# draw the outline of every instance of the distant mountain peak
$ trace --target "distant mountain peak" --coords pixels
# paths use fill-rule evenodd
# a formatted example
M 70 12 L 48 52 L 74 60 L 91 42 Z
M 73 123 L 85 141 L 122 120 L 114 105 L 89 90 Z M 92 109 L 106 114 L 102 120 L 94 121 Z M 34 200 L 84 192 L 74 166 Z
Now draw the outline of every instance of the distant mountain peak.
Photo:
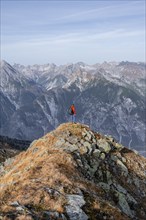
M 3 68 L 7 65 L 11 65 L 9 64 L 4 60 L 0 60 L 0 67 Z
M 18 74 L 18 72 L 14 67 L 4 60 L 1 60 L 0 63 L 0 69 L 5 71 L 6 70 L 8 74 L 9 71 L 9 74 Z

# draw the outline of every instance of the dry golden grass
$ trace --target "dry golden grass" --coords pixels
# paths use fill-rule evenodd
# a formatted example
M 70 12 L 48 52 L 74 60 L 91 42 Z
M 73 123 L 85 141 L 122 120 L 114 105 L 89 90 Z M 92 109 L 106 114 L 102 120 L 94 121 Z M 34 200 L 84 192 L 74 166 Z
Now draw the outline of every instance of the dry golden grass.
M 93 209 L 100 210 L 100 203 L 99 202 L 95 202 L 94 200 L 93 205 Z
M 130 171 L 132 171 L 134 173 L 136 172 L 141 178 L 145 178 L 146 162 L 146 158 L 142 157 L 139 155 L 133 154 L 133 152 L 127 152 L 129 153 L 124 153 L 124 156 L 127 160 L 126 165 Z M 133 167 L 133 163 L 134 161 L 134 165 Z
M 27 216 L 27 215 L 19 215 L 18 217 L 15 218 L 15 220 L 33 220 L 33 218 L 31 216 Z M 12 218 L 11 217 L 3 217 L 3 219 L 2 220 L 12 220 Z M 14 218 L 13 219 L 14 219 Z
M 30 220 L 34 219 L 30 216 L 23 215 L 16 217 L 16 220 Z
M 96 220 L 97 220 L 99 216 L 99 219 L 101 219 L 101 216 L 106 216 L 106 219 L 112 219 L 112 215 L 114 220 L 130 220 L 130 218 L 123 214 L 118 208 L 111 205 L 110 204 L 110 203 L 105 200 L 100 198 L 99 196 L 98 200 L 93 196 L 91 195 L 93 194 L 85 193 L 84 197 L 86 197 L 86 201 L 87 201 L 86 205 L 86 209 L 85 207 L 83 208 L 87 210 L 86 211 L 87 215 L 88 213 L 89 219 Z M 104 220 L 104 217 L 103 218 Z
M 65 194 L 74 194 L 78 193 L 78 189 L 80 189 L 84 192 L 90 192 L 91 198 L 89 198 L 90 202 L 90 209 L 98 212 L 101 208 L 103 212 L 108 213 L 116 219 L 123 220 L 127 220 L 129 219 L 124 217 L 118 209 L 112 206 L 105 202 L 101 202 L 97 200 L 93 200 L 93 194 L 100 198 L 105 197 L 105 191 L 99 187 L 94 183 L 85 179 L 78 169 L 72 155 L 64 151 L 63 149 L 55 147 L 55 145 L 59 138 L 62 138 L 63 135 L 68 132 L 80 138 L 82 134 L 82 129 L 86 126 L 79 124 L 66 123 L 61 125 L 54 131 L 46 135 L 40 139 L 34 142 L 30 148 L 25 152 L 20 153 L 19 155 L 15 156 L 15 160 L 9 165 L 5 167 L 6 172 L 0 179 L 0 212 L 6 212 L 14 210 L 16 209 L 12 207 L 9 204 L 15 201 L 19 201 L 20 204 L 25 205 L 30 204 L 34 210 L 38 211 L 47 210 L 57 211 L 60 213 L 62 213 L 67 202 L 66 199 Z M 128 168 L 132 170 L 132 160 L 136 159 L 135 156 L 126 153 L 124 155 L 127 159 Z M 52 188 L 58 192 L 60 192 L 60 194 L 56 196 L 49 194 L 46 190 L 46 188 Z M 143 169 L 143 171 L 146 167 L 141 168 L 141 165 L 137 162 L 136 166 L 137 168 L 137 172 Z M 97 139 L 103 137 L 97 134 L 96 134 Z M 25 216 L 21 215 L 20 219 L 25 219 Z M 86 127 L 87 131 L 90 128 Z
M 69 132 L 73 135 L 81 136 L 82 130 L 85 126 L 80 124 L 67 123 L 61 125 L 54 131 L 46 135 L 42 138 L 34 142 L 32 146 L 26 151 L 16 156 L 12 164 L 6 167 L 6 170 L 10 170 L 0 179 L 0 184 L 3 185 L 2 190 L 0 190 L 0 195 L 1 199 L 0 204 L 1 211 L 13 210 L 13 207 L 10 207 L 9 204 L 14 201 L 19 201 L 21 205 L 30 204 L 35 207 L 41 207 L 41 209 L 48 209 L 55 210 L 63 213 L 63 208 L 66 200 L 63 194 L 68 193 L 76 193 L 76 187 L 85 190 L 89 187 L 92 191 L 96 189 L 95 185 L 91 183 L 91 184 L 85 181 L 79 172 L 73 159 L 71 155 L 65 152 L 61 149 L 58 149 L 54 147 L 57 140 L 62 137 L 63 133 Z M 57 198 L 52 198 L 44 189 L 44 187 L 54 188 L 62 194 Z M 86 129 L 90 129 L 87 126 Z
M 26 151 L 16 156 L 14 162 L 10 165 L 6 167 L 6 170 L 10 170 L 0 179 L 0 184 L 3 185 L 2 190 L 0 190 L 0 195 L 1 199 L 0 204 L 1 211 L 9 211 L 14 209 L 8 205 L 14 201 L 19 201 L 22 205 L 28 204 L 32 204 L 34 207 L 41 206 L 42 209 L 50 208 L 51 210 L 55 210 L 61 212 L 63 211 L 64 204 L 66 203 L 65 197 L 61 196 L 54 200 L 44 191 L 44 187 L 54 188 L 59 191 L 63 194 L 66 191 L 70 192 L 70 193 L 74 191 L 74 185 L 76 184 L 73 177 L 79 177 L 78 170 L 75 168 L 73 159 L 71 155 L 64 152 L 60 149 L 53 148 L 53 146 L 58 139 L 58 136 L 62 129 L 63 132 L 65 128 L 59 127 L 56 132 L 56 137 L 50 133 L 45 136 L 34 143 L 34 145 Z M 74 130 L 71 126 L 71 133 Z M 36 147 L 39 149 L 35 151 Z

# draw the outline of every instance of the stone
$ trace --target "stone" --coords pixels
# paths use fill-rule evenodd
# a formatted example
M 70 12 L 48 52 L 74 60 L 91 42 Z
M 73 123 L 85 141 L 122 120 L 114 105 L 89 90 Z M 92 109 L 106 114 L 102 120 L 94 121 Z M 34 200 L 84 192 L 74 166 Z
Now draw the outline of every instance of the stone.
M 44 187 L 44 190 L 48 193 L 53 197 L 57 197 L 61 195 L 61 193 L 57 190 L 52 188 L 46 187 Z
M 107 138 L 111 143 L 116 141 L 114 139 L 112 136 L 108 136 Z
M 127 177 L 128 173 L 128 170 L 126 166 L 118 159 L 117 162 L 117 164 L 126 175 Z
M 3 171 L 4 173 L 4 166 L 0 166 L 0 175 Z
M 81 208 L 84 204 L 85 206 L 85 201 L 83 196 L 81 195 L 68 195 L 66 196 L 68 203 L 69 204 L 65 206 L 66 212 L 70 220 L 87 220 L 89 219 L 87 215 L 85 213 Z
M 91 135 L 88 131 L 87 136 L 90 142 L 92 136 Z
M 70 146 L 69 149 L 70 152 L 74 152 L 74 151 L 78 150 L 78 146 L 74 144 Z
M 92 142 L 95 143 L 96 143 L 96 139 L 94 138 L 92 138 Z
M 93 132 L 90 130 L 88 132 L 93 138 L 95 136 Z
M 61 138 L 57 140 L 55 144 L 55 147 L 60 147 L 65 144 L 65 140 L 62 138 Z
M 100 161 L 93 158 L 90 160 L 90 166 L 92 167 L 96 166 L 97 168 L 99 165 Z
M 98 185 L 104 189 L 104 190 L 109 191 L 110 189 L 110 188 L 109 184 L 107 184 L 103 182 L 99 182 Z
M 138 178 L 136 176 L 134 179 L 134 183 L 139 189 L 140 185 L 140 182 Z
M 88 151 L 87 147 L 83 146 L 81 146 L 79 150 L 81 155 L 84 154 L 86 154 Z
M 84 139 L 81 139 L 80 142 L 82 144 L 85 142 Z
M 126 197 L 128 201 L 128 202 L 132 202 L 133 204 L 137 204 L 137 201 L 128 193 L 127 192 Z
M 69 194 L 67 196 L 66 194 L 67 201 L 68 199 L 68 204 L 74 206 L 83 207 L 81 206 L 85 205 L 86 202 L 85 201 L 83 195 Z
M 128 184 L 131 184 L 132 183 L 132 179 L 128 178 L 127 181 Z
M 97 170 L 97 166 L 93 166 L 95 167 L 90 168 L 92 167 L 89 168 L 89 176 L 93 178 L 94 175 Z
M 94 143 L 92 143 L 91 148 L 92 146 L 92 150 L 93 150 L 97 149 L 97 145 Z
M 82 136 L 85 137 L 87 134 L 84 132 L 82 132 Z
M 105 158 L 105 154 L 103 153 L 100 154 L 100 159 L 104 160 Z
M 70 143 L 71 144 L 77 144 L 78 142 L 78 138 L 75 136 L 70 136 L 66 138 L 66 141 Z
M 121 158 L 123 163 L 126 163 L 127 159 L 126 161 L 126 158 L 123 157 Z
M 122 159 L 122 156 L 120 152 L 117 152 L 116 156 L 120 159 Z
M 85 140 L 89 142 L 90 140 L 87 135 L 85 138 Z
M 98 170 L 98 176 L 101 178 L 99 179 L 103 179 L 103 175 L 101 170 Z
M 79 141 L 77 144 L 77 145 L 79 149 L 82 145 Z
M 20 211 L 24 211 L 26 209 L 24 207 L 20 206 L 15 208 L 17 209 L 15 210 Z
M 114 184 L 118 192 L 120 192 L 126 195 L 127 194 L 127 190 L 122 187 L 121 185 L 117 184 L 118 185 Z
M 124 148 L 121 144 L 117 143 L 113 146 L 116 148 L 116 149 L 120 151 L 121 150 Z
M 121 210 L 127 215 L 131 217 L 133 217 L 133 215 L 128 203 L 124 194 L 117 192 L 116 191 L 116 195 L 118 198 L 118 204 Z
M 38 147 L 37 147 L 33 149 L 32 152 L 33 153 L 37 152 L 39 149 Z
M 64 215 L 64 214 L 56 212 L 57 211 L 44 211 L 43 213 L 43 217 L 42 215 L 43 219 L 49 219 L 47 220 L 51 219 L 55 219 L 53 220 L 58 219 L 63 220 L 67 220 L 65 216 Z
M 93 151 L 93 157 L 96 157 L 94 158 L 98 159 L 101 152 L 100 150 L 96 149 Z
M 93 145 L 94 144 L 90 144 L 89 142 L 86 143 L 85 141 L 85 146 L 86 146 L 88 150 L 88 154 L 91 155 L 93 151 L 93 147 L 92 149 Z
M 7 165 L 9 166 L 14 160 L 14 158 L 9 158 L 4 162 L 4 166 L 8 166 Z
M 83 146 L 89 148 L 87 149 L 91 148 L 91 144 L 89 142 L 85 141 L 83 144 Z
M 82 161 L 79 159 L 75 160 L 77 161 L 78 166 L 83 167 Z
M 139 154 L 137 150 L 133 150 L 133 151 L 137 156 Z
M 89 168 L 90 177 L 91 175 L 93 177 L 99 166 L 99 161 L 97 160 L 92 160 L 91 165 Z
M 85 137 L 87 136 L 87 132 L 85 128 L 84 128 L 82 132 L 82 136 Z
M 46 154 L 48 154 L 48 151 L 44 151 L 43 153 L 38 156 L 42 157 Z
M 88 148 L 88 154 L 91 155 L 93 151 L 92 147 Z
M 83 136 L 85 140 L 90 141 L 91 141 L 92 137 L 94 137 L 94 135 L 91 131 L 87 131 L 84 127 L 82 134 L 82 136 Z
M 107 141 L 103 139 L 99 139 L 98 141 L 97 139 L 97 144 L 99 148 L 99 150 L 103 151 L 101 152 L 109 153 L 109 152 L 111 149 L 110 144 L 109 146 L 108 142 L 105 142 Z
M 10 205 L 11 206 L 15 207 L 19 207 L 20 205 L 18 201 L 13 201 L 15 202 L 11 202 Z
M 108 184 L 111 185 L 112 183 L 112 179 L 111 181 L 112 175 L 107 169 L 106 174 L 106 176 Z
M 111 160 L 115 162 L 116 161 L 118 160 L 117 156 L 115 155 L 111 155 Z

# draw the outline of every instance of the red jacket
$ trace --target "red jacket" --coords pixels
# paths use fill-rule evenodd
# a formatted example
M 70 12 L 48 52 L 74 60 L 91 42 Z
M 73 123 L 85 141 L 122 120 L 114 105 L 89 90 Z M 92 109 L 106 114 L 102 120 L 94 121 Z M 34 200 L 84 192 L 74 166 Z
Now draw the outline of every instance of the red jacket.
M 75 114 L 76 116 L 76 110 L 74 105 L 71 105 L 71 109 L 74 115 Z

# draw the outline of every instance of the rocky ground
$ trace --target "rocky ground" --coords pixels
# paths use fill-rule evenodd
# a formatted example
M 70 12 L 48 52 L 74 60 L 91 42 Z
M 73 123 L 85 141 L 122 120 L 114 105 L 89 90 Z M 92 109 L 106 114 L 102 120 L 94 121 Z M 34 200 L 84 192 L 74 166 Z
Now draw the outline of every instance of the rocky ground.
M 33 219 L 84 220 L 101 220 L 105 219 L 110 220 L 142 220 L 146 219 L 146 159 L 140 155 L 135 151 L 130 150 L 119 144 L 111 137 L 104 136 L 95 132 L 91 131 L 87 125 L 67 123 L 61 125 L 55 130 L 49 133 L 43 137 L 33 142 L 27 150 L 12 158 L 5 161 L 4 165 L 0 166 L 0 219 L 8 220 L 11 219 L 29 220 Z

